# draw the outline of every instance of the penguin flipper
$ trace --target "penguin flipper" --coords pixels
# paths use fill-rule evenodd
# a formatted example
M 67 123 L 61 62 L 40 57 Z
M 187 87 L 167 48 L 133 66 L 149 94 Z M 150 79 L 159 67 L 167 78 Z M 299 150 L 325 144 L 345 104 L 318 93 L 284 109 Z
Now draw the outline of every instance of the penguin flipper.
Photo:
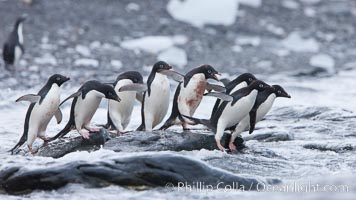
M 68 97 L 60 103 L 59 107 L 64 103 L 71 98 L 73 98 L 77 97 L 83 93 L 81 91 L 77 91 L 79 92 L 74 93 Z
M 252 109 L 249 114 L 250 118 L 250 125 L 249 134 L 250 134 L 254 131 L 256 122 L 256 115 L 257 109 Z
M 184 75 L 181 74 L 175 71 L 171 70 L 165 70 L 159 73 L 172 77 L 172 79 L 176 81 L 181 83 L 182 82 L 184 81 Z
M 143 93 L 136 93 L 136 100 L 138 100 L 142 105 L 143 99 Z
M 33 94 L 29 94 L 22 96 L 18 98 L 15 102 L 24 101 L 28 101 L 32 103 L 36 103 L 40 101 L 41 97 L 41 96 Z
M 194 125 L 201 124 L 209 128 L 210 129 L 212 129 L 215 133 L 216 129 L 210 122 L 210 120 L 206 119 L 198 119 L 193 117 L 187 116 L 182 114 L 182 116 L 188 119 L 189 119 L 189 121 L 185 120 L 185 122 L 191 125 Z
M 219 106 L 221 101 L 220 99 L 217 99 L 212 110 L 210 118 L 211 118 L 218 109 Z
M 148 89 L 147 85 L 145 84 L 140 84 L 135 83 L 131 84 L 125 85 L 119 88 L 119 92 L 130 91 L 134 91 L 139 93 L 144 92 Z
M 229 95 L 222 93 L 214 92 L 210 92 L 203 95 L 206 96 L 210 96 L 218 98 L 224 101 L 231 102 L 229 101 L 233 101 L 233 97 Z
M 222 86 L 214 84 L 207 83 L 206 88 L 206 90 L 210 91 L 213 90 L 217 92 L 226 92 L 226 88 Z
M 62 115 L 63 117 L 61 110 L 58 108 L 55 114 L 55 117 L 57 121 L 57 124 L 60 124 L 62 120 Z

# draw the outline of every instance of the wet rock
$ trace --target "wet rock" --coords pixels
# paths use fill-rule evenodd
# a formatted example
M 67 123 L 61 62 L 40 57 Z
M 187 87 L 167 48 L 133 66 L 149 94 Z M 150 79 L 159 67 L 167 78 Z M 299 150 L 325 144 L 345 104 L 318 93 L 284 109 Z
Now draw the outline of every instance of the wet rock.
M 256 190 L 259 184 L 276 184 L 281 182 L 277 179 L 268 179 L 250 178 L 236 175 L 226 171 L 212 167 L 198 160 L 188 158 L 188 157 L 171 154 L 148 154 L 146 155 L 140 155 L 114 158 L 99 162 L 73 162 L 57 166 L 48 166 L 44 168 L 31 170 L 21 166 L 16 166 L 4 169 L 0 173 L 0 191 L 4 191 L 10 194 L 20 194 L 29 193 L 35 190 L 51 190 L 60 188 L 70 183 L 84 184 L 90 187 L 103 187 L 111 185 L 116 185 L 133 188 L 152 187 L 172 186 L 176 186 L 180 183 L 191 185 L 201 182 L 207 185 L 211 185 L 215 188 L 234 184 L 237 189 L 252 190 Z
M 303 145 L 304 148 L 308 149 L 324 151 L 333 151 L 337 153 L 340 153 L 348 151 L 352 151 L 356 149 L 356 146 L 351 144 L 347 144 L 329 143 L 311 143 Z
M 90 132 L 90 138 L 88 139 L 83 139 L 81 136 L 72 138 L 61 138 L 52 142 L 48 143 L 47 145 L 40 148 L 38 153 L 35 155 L 39 156 L 48 157 L 58 158 L 63 156 L 71 152 L 77 151 L 92 150 L 96 150 L 100 148 L 100 146 L 104 144 L 110 138 L 109 133 L 104 129 L 102 129 L 98 132 Z
M 188 151 L 204 149 L 211 150 L 217 149 L 213 133 L 207 132 L 180 132 L 166 131 L 144 132 L 135 131 L 127 133 L 119 137 L 114 133 L 109 132 L 102 128 L 98 134 L 94 132 L 90 133 L 90 139 L 86 140 L 81 137 L 69 138 L 64 138 L 51 142 L 45 146 L 40 148 L 39 151 L 36 155 L 41 156 L 58 158 L 75 151 L 91 151 L 98 150 L 103 144 L 103 148 L 119 152 L 134 152 L 157 151 L 181 151 L 183 150 Z M 246 147 L 243 144 L 244 140 L 241 138 L 236 138 L 234 144 L 239 147 L 238 151 Z M 230 136 L 229 134 L 225 134 L 222 139 L 222 143 L 227 149 Z
M 254 140 L 262 141 L 267 142 L 287 141 L 292 140 L 294 139 L 294 136 L 291 134 L 286 132 L 267 132 L 263 133 L 254 133 L 250 135 L 245 136 L 244 139 L 245 141 Z
M 104 146 L 105 149 L 109 149 L 118 152 L 126 152 L 149 151 L 163 151 L 167 150 L 174 151 L 180 151 L 184 150 L 188 151 L 204 149 L 212 150 L 217 149 L 215 140 L 214 135 L 210 133 L 194 132 L 180 132 L 168 131 L 146 132 L 138 132 L 134 131 L 136 132 L 131 132 L 119 137 L 114 138 L 107 142 Z M 224 142 L 230 138 L 226 134 L 222 139 L 222 143 L 227 149 L 228 145 L 228 142 Z M 243 140 L 239 141 L 240 138 L 236 140 L 237 144 L 243 143 Z

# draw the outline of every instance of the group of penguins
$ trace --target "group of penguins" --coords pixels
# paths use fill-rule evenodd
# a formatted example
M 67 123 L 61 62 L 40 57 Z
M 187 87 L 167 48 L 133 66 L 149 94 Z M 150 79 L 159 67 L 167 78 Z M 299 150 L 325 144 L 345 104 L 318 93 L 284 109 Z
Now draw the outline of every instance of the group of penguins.
M 94 80 L 87 81 L 77 91 L 60 103 L 60 86 L 70 79 L 59 74 L 52 75 L 48 80 L 45 86 L 36 94 L 30 94 L 20 97 L 16 101 L 27 101 L 31 102 L 26 115 L 23 134 L 20 140 L 11 151 L 13 152 L 27 142 L 30 153 L 37 153 L 32 148 L 33 141 L 38 137 L 47 142 L 51 141 L 64 136 L 73 129 L 77 130 L 84 139 L 89 139 L 89 132 L 94 132 L 100 130 L 89 125 L 103 97 L 108 99 L 107 125 L 102 125 L 108 129 L 116 130 L 119 135 L 124 134 L 131 117 L 136 98 L 141 102 L 141 116 L 142 122 L 136 131 L 151 131 L 162 122 L 168 111 L 170 100 L 170 86 L 169 77 L 179 83 L 174 94 L 172 110 L 170 116 L 159 130 L 164 130 L 174 125 L 182 125 L 183 129 L 187 129 L 187 125 L 203 124 L 214 132 L 217 147 L 224 152 L 225 148 L 221 144 L 221 139 L 226 129 L 232 131 L 229 146 L 229 150 L 236 150 L 234 139 L 248 128 L 250 133 L 254 132 L 255 124 L 261 120 L 271 108 L 276 97 L 291 98 L 280 85 L 269 85 L 249 73 L 242 74 L 230 82 L 226 83 L 225 87 L 209 83 L 207 79 L 214 79 L 219 81 L 219 74 L 211 65 L 203 65 L 193 69 L 184 75 L 174 71 L 170 65 L 163 61 L 159 61 L 153 65 L 146 84 L 144 84 L 142 75 L 136 71 L 128 71 L 119 75 L 114 83 L 104 83 Z M 54 115 L 59 124 L 62 120 L 61 105 L 73 97 L 68 122 L 60 132 L 51 138 L 46 137 L 46 127 Z M 192 117 L 204 96 L 212 96 L 217 98 L 209 119 L 199 119 Z
M 89 132 L 97 132 L 99 128 L 90 127 L 91 120 L 99 106 L 102 98 L 108 99 L 107 123 L 103 127 L 112 130 L 116 130 L 119 135 L 124 134 L 126 128 L 130 121 L 134 105 L 136 99 L 141 102 L 141 116 L 142 122 L 136 131 L 151 131 L 162 122 L 168 111 L 170 99 L 170 86 L 169 77 L 179 83 L 174 94 L 172 109 L 170 116 L 159 130 L 165 130 L 174 125 L 182 125 L 183 130 L 188 130 L 187 125 L 201 124 L 212 130 L 215 134 L 216 145 L 220 150 L 225 151 L 225 147 L 220 142 L 225 131 L 232 131 L 228 146 L 229 150 L 236 150 L 235 140 L 243 131 L 248 130 L 251 134 L 255 128 L 255 124 L 261 120 L 269 111 L 277 97 L 291 98 L 289 94 L 279 85 L 269 85 L 249 73 L 242 74 L 231 81 L 225 80 L 224 86 L 208 83 L 208 79 L 219 81 L 219 74 L 211 65 L 203 65 L 195 68 L 184 75 L 172 70 L 172 66 L 163 61 L 158 61 L 153 66 L 145 85 L 142 76 L 138 71 L 128 71 L 119 75 L 114 83 L 104 83 L 94 80 L 87 81 L 72 95 L 60 103 L 60 86 L 71 78 L 58 74 L 52 75 L 42 89 L 36 94 L 30 94 L 20 97 L 15 101 L 29 101 L 30 105 L 27 111 L 24 126 L 24 130 L 19 142 L 9 151 L 13 153 L 17 150 L 26 142 L 29 150 L 34 155 L 37 151 L 31 147 L 37 136 L 46 143 L 64 136 L 75 128 L 84 139 L 89 139 Z M 6 69 L 10 70 L 18 60 L 24 52 L 22 30 L 22 24 L 25 18 L 19 17 L 16 22 L 13 30 L 3 47 L 3 57 Z M 54 115 L 58 124 L 62 121 L 61 105 L 73 98 L 70 111 L 70 117 L 66 125 L 59 133 L 52 137 L 46 137 L 46 128 Z M 217 98 L 209 119 L 199 119 L 192 117 L 204 96 L 212 96 Z

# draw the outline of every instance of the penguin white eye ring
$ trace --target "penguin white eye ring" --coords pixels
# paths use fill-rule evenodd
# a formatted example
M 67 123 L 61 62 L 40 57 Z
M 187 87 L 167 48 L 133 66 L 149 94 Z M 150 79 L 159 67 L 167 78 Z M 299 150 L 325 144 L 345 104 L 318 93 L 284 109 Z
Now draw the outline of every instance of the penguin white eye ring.
M 278 92 L 280 95 L 282 93 L 279 89 Z
M 260 84 L 259 87 L 262 88 L 264 87 L 263 84 Z
M 254 80 L 252 78 L 248 78 L 250 79 L 248 80 L 252 82 Z
M 208 73 L 211 74 L 213 72 L 210 70 L 208 70 Z

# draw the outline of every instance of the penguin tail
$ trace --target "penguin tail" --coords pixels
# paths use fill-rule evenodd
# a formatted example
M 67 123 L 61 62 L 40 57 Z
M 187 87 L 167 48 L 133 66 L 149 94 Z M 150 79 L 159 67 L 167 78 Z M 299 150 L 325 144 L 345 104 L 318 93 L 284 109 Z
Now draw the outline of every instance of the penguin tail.
M 200 119 L 184 115 L 181 115 L 185 118 L 186 118 L 190 120 L 185 120 L 185 122 L 191 125 L 195 125 L 200 124 L 205 126 L 211 129 L 215 130 L 215 128 L 211 125 L 210 120 L 206 119 Z
M 26 134 L 23 134 L 18 143 L 10 150 L 7 152 L 11 152 L 12 156 L 14 153 L 14 151 L 21 147 L 26 141 L 27 139 Z
M 52 141 L 60 137 L 62 137 L 72 130 L 73 125 L 70 120 L 63 129 L 53 137 L 50 138 L 49 141 Z

